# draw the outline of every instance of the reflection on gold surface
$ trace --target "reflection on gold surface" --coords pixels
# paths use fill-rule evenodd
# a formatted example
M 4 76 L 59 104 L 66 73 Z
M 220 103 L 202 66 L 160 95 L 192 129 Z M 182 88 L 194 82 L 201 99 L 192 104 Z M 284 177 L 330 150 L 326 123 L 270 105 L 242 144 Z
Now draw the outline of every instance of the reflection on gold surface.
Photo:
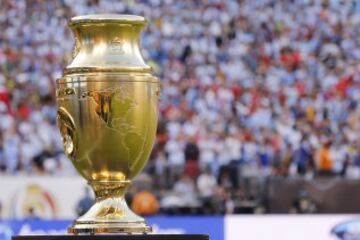
M 97 217 L 100 218 L 104 218 L 113 219 L 120 218 L 124 216 L 124 212 L 119 208 L 117 208 L 113 206 L 109 206 L 102 208 L 100 212 L 98 213 Z

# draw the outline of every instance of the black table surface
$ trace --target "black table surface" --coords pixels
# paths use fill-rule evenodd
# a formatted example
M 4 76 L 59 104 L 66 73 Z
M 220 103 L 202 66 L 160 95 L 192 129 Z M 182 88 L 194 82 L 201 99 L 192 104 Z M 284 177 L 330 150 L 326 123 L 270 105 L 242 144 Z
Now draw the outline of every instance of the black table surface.
M 137 235 L 107 234 L 103 234 L 99 235 L 31 235 L 13 236 L 11 240 L 209 240 L 209 236 L 204 234 L 159 234 Z

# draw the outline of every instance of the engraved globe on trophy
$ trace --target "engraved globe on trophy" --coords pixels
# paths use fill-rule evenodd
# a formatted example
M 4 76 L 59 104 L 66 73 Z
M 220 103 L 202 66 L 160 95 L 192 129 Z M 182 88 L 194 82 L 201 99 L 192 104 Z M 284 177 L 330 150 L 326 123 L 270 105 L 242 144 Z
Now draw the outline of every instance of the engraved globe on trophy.
M 150 227 L 146 224 L 145 220 L 132 212 L 128 207 L 124 199 L 124 195 L 132 179 L 142 170 L 148 159 L 155 139 L 157 123 L 157 110 L 159 90 L 159 80 L 152 75 L 151 68 L 145 64 L 139 49 L 139 39 L 141 31 L 145 24 L 145 19 L 139 16 L 127 15 L 89 15 L 72 18 L 69 25 L 75 36 L 75 45 L 73 61 L 64 69 L 64 76 L 57 81 L 58 125 L 63 139 L 64 151 L 79 173 L 84 177 L 95 192 L 96 202 L 86 214 L 77 219 L 67 231 L 71 233 L 145 233 L 150 231 Z

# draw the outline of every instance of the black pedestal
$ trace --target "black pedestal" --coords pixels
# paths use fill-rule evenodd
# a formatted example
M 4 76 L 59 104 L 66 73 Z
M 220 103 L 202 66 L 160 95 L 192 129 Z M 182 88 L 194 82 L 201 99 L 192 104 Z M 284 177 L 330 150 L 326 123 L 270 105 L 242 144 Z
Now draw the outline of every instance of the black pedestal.
M 150 234 L 148 235 L 50 235 L 28 236 L 13 236 L 11 240 L 209 240 L 209 235 L 193 234 L 188 234 L 184 235 L 180 234 Z

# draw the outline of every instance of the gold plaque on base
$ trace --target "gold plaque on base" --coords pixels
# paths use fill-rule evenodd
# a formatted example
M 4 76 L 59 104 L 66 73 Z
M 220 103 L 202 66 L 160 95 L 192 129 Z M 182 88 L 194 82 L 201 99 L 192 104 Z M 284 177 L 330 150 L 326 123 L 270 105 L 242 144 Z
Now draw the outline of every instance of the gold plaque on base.
M 150 231 L 150 227 L 146 224 L 145 220 L 132 212 L 127 205 L 124 199 L 124 195 L 132 179 L 142 170 L 148 159 L 156 136 L 159 87 L 159 80 L 152 75 L 152 70 L 144 61 L 141 55 L 139 47 L 139 40 L 140 34 L 146 23 L 144 17 L 128 15 L 89 15 L 72 18 L 69 25 L 75 35 L 75 45 L 73 61 L 64 69 L 64 76 L 57 81 L 58 125 L 63 139 L 64 151 L 82 177 L 84 177 L 95 192 L 96 202 L 87 213 L 76 220 L 68 230 L 69 233 L 145 233 Z

